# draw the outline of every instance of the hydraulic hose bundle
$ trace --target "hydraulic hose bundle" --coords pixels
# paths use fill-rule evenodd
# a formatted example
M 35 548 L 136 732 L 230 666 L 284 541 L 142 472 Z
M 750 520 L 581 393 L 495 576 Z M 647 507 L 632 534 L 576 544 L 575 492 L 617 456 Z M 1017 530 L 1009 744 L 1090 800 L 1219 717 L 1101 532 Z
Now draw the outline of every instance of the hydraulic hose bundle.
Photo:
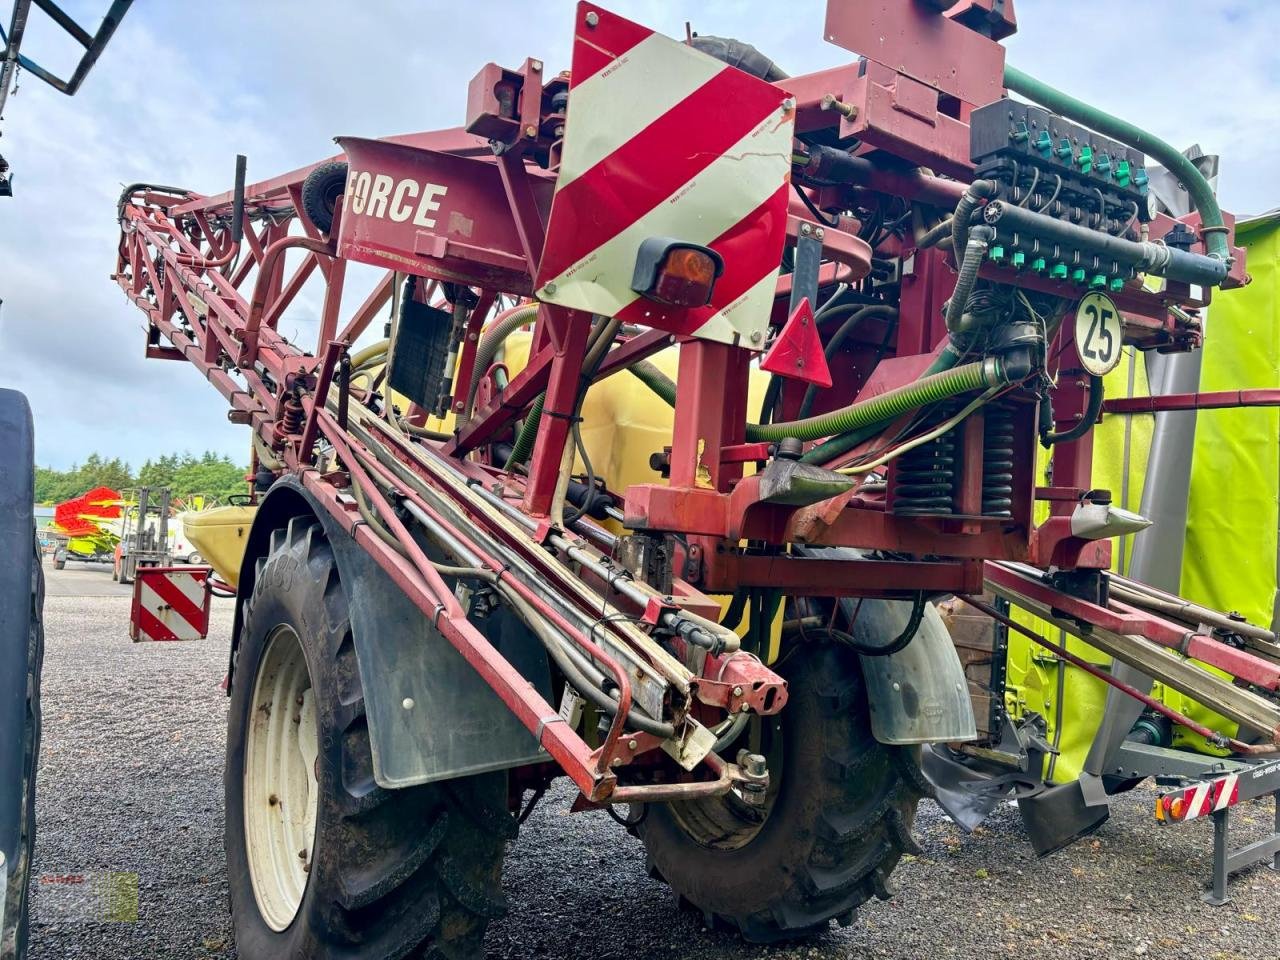
M 903 414 L 927 404 L 977 390 L 1003 385 L 1006 381 L 1002 365 L 994 357 L 953 367 L 955 353 L 943 351 L 925 375 L 915 382 L 830 412 L 800 420 L 766 424 L 747 424 L 746 437 L 749 442 L 774 442 L 789 438 L 810 441 L 843 435 L 862 428 L 882 425 Z M 627 369 L 672 407 L 675 403 L 676 384 L 649 361 L 640 361 Z

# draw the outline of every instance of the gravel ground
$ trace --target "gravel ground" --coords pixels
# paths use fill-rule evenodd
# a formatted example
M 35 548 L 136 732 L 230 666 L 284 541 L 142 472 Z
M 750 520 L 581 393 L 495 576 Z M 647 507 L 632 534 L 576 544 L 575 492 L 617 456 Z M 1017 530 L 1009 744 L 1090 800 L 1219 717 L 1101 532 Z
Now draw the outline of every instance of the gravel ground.
M 1261 868 L 1234 880 L 1232 904 L 1216 910 L 1200 904 L 1198 883 L 1208 873 L 1211 835 L 1209 822 L 1159 830 L 1150 817 L 1153 792 L 1143 787 L 1116 801 L 1112 818 L 1094 837 L 1044 861 L 1034 860 L 1015 808 L 1006 805 L 974 835 L 966 835 L 926 801 L 915 827 L 924 852 L 895 871 L 896 898 L 863 907 L 854 924 L 801 946 L 748 947 L 729 933 L 706 930 L 700 915 L 677 911 L 667 888 L 645 877 L 641 846 L 601 813 L 568 815 L 572 792 L 563 786 L 546 797 L 511 849 L 504 874 L 511 914 L 491 926 L 487 947 L 492 958 L 531 958 L 884 958 L 1025 956 L 1032 950 L 1066 958 L 1142 956 L 1226 960 L 1280 957 L 1279 876 Z M 31 958 L 183 958 L 233 958 L 222 850 L 221 773 L 226 700 L 218 686 L 224 674 L 233 605 L 215 600 L 211 641 L 133 645 L 127 640 L 128 598 L 52 596 L 46 604 L 45 739 L 42 753 Z M 68 895 L 78 877 L 98 878 L 112 870 L 138 877 L 138 921 L 106 922 Z M 1261 836 L 1270 824 L 1270 808 L 1251 804 L 1235 822 L 1239 841 Z

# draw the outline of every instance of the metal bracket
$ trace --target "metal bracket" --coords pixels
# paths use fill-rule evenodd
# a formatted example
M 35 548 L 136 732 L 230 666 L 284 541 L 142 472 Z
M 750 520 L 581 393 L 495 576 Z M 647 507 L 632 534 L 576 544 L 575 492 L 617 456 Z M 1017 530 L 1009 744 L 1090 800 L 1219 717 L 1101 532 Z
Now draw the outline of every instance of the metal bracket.
M 1267 839 L 1255 842 L 1233 851 L 1229 847 L 1229 821 L 1231 810 L 1227 808 L 1212 814 L 1214 829 L 1213 865 L 1209 889 L 1202 893 L 1201 898 L 1205 903 L 1214 906 L 1222 906 L 1230 902 L 1231 898 L 1227 892 L 1227 883 L 1229 875 L 1255 865 L 1269 862 L 1272 870 L 1280 870 L 1280 797 L 1276 801 L 1276 812 L 1272 835 Z
M 794 267 L 792 275 L 792 286 L 788 311 L 788 316 L 792 315 L 806 297 L 816 310 L 820 262 L 825 232 L 822 226 L 803 221 L 800 225 L 795 248 Z

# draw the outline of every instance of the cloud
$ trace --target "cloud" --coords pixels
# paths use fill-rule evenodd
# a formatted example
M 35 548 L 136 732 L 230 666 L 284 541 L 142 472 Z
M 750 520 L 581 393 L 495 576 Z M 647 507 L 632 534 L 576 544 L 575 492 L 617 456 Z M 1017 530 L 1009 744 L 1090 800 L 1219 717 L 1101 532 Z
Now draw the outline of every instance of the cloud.
M 141 180 L 176 183 L 212 194 L 230 187 L 235 152 L 248 154 L 251 181 L 287 171 L 335 153 L 334 135 L 377 136 L 458 125 L 464 118 L 467 82 L 488 61 L 517 67 L 527 55 L 542 58 L 553 71 L 568 67 L 574 5 L 570 1 L 465 3 L 228 0 L 215 4 L 137 2 L 77 97 L 68 99 L 27 77 L 8 105 L 1 150 L 14 167 L 16 196 L 0 203 L 0 346 L 8 384 L 26 390 L 36 410 L 38 460 L 63 467 L 95 450 L 137 462 L 170 450 L 211 448 L 245 460 L 248 431 L 227 424 L 223 399 L 187 364 L 143 360 L 142 316 L 111 282 L 116 245 L 115 203 L 121 184 Z M 1022 31 L 1008 42 L 1010 62 L 1105 109 L 1138 121 L 1179 147 L 1194 142 L 1223 155 L 1222 195 L 1227 208 L 1252 213 L 1275 206 L 1280 163 L 1271 141 L 1280 124 L 1279 5 L 1222 0 L 1130 3 L 1117 26 L 1114 3 L 1019 0 Z M 793 74 L 849 63 L 851 54 L 823 41 L 824 4 L 619 0 L 615 11 L 679 37 L 687 20 L 696 31 L 751 41 Z M 312 285 L 280 327 L 310 347 L 322 290 Z M 348 281 L 347 303 L 359 302 L 373 279 L 370 271 L 354 270 Z M 106 0 L 84 1 L 76 11 L 86 23 L 100 15 Z M 36 32 L 25 52 L 40 61 Z

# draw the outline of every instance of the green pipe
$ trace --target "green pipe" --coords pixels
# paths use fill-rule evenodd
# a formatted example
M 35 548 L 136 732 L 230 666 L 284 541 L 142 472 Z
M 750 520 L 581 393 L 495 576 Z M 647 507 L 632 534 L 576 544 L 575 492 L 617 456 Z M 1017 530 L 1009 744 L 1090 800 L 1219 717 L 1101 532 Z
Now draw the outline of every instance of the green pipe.
M 796 421 L 766 424 L 746 424 L 746 439 L 751 442 L 774 442 L 790 437 L 806 441 L 841 435 L 881 424 L 911 410 L 949 397 L 996 385 L 1004 380 L 999 363 L 995 361 L 977 361 L 955 367 L 955 353 L 945 349 L 918 381 L 830 412 Z M 676 385 L 649 362 L 642 361 L 627 368 L 667 403 L 674 406 Z
M 477 346 L 472 376 L 464 409 L 469 413 L 473 409 L 481 378 L 488 369 L 499 348 L 513 332 L 536 318 L 537 304 L 532 304 L 516 308 L 505 317 L 498 320 L 483 332 Z
M 891 420 L 913 409 L 960 394 L 1002 383 L 1002 371 L 998 360 L 990 360 L 976 361 L 922 377 L 914 382 L 834 411 L 796 421 L 764 425 L 747 425 L 747 439 L 751 441 L 779 441 L 790 436 L 805 441 L 834 436 Z
M 1180 151 L 1146 131 L 1056 89 L 1007 64 L 1004 73 L 1004 83 L 1007 88 L 1055 112 L 1141 151 L 1154 158 L 1177 176 L 1186 187 L 1200 214 L 1208 255 L 1219 260 L 1230 260 L 1230 252 L 1222 214 L 1211 187 L 1197 167 Z
M 617 333 L 622 322 L 615 318 L 603 321 L 596 327 L 587 343 L 583 369 L 584 384 L 589 386 L 599 365 Z M 517 437 L 506 466 L 508 468 L 526 461 L 533 449 L 537 436 L 546 396 L 544 391 L 534 401 Z M 577 401 L 579 406 L 586 389 L 581 389 Z M 509 330 L 501 334 L 502 338 L 509 334 Z M 506 322 L 510 325 L 511 317 Z
M 874 424 L 830 439 L 813 447 L 802 456 L 802 462 L 813 463 L 828 463 L 858 446 L 883 430 L 883 424 Z M 954 368 L 961 356 L 949 343 L 939 354 L 921 376 L 928 377 Z
M 676 399 L 676 383 L 659 370 L 657 366 L 647 360 L 640 360 L 628 367 L 628 371 L 638 379 L 670 406 L 674 408 Z
M 532 405 L 517 437 L 510 456 L 505 466 L 507 470 L 517 465 L 523 463 L 527 460 L 533 449 L 546 396 L 545 392 L 537 397 Z

